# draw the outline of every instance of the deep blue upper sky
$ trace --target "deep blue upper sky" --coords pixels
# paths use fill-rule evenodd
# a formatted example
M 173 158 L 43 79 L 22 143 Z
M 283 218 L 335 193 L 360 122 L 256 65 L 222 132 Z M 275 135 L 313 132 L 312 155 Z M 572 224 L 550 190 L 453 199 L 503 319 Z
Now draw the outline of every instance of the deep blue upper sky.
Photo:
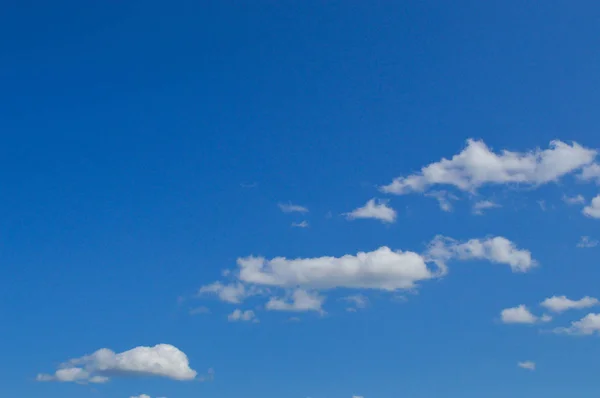
M 574 299 L 599 295 L 598 247 L 576 248 L 581 236 L 600 240 L 599 219 L 581 213 L 599 191 L 593 180 L 581 182 L 575 169 L 544 185 L 532 176 L 523 187 L 507 183 L 482 184 L 476 195 L 449 185 L 400 196 L 377 188 L 464 150 L 468 139 L 482 140 L 497 155 L 506 149 L 524 156 L 556 139 L 593 150 L 600 147 L 600 5 L 591 1 L 380 1 L 147 2 L 5 1 L 0 5 L 0 336 L 5 348 L 0 396 L 65 398 L 150 396 L 173 398 L 211 397 L 312 398 L 546 397 L 597 397 L 600 348 L 596 337 L 550 332 L 595 311 L 576 309 L 557 315 L 551 324 L 504 325 L 500 310 L 523 304 L 541 318 L 541 300 L 556 295 Z M 198 288 L 226 279 L 223 269 L 236 270 L 236 259 L 249 256 L 310 258 L 371 252 L 382 246 L 421 253 L 437 234 L 461 241 L 501 236 L 530 253 L 538 264 L 530 273 L 513 273 L 509 266 L 480 259 L 450 263 L 448 275 L 421 283 L 412 291 L 350 288 L 339 281 L 325 288 L 317 278 L 302 288 L 326 298 L 321 315 L 315 311 L 268 311 L 267 300 L 289 296 L 294 288 L 280 284 L 234 305 L 210 294 L 197 297 Z M 61 363 L 107 347 L 117 353 L 155 344 L 172 344 L 187 355 L 190 366 L 202 375 L 214 368 L 214 381 L 202 383 L 136 375 L 122 369 L 111 370 L 109 383 L 38 382 L 38 373 L 54 374 Z M 348 220 L 347 214 L 373 197 L 398 212 L 394 223 L 373 219 Z M 260 322 L 228 322 L 227 316 L 235 309 L 252 310 Z M 345 311 L 351 294 L 367 298 L 369 305 L 354 312 Z M 502 206 L 474 216 L 471 206 L 484 199 Z M 452 211 L 442 211 L 433 196 L 454 195 Z M 278 204 L 306 206 L 309 212 L 282 212 Z M 569 205 L 563 199 L 581 194 L 585 202 Z M 516 365 L 531 360 L 538 366 L 533 372 Z M 309 228 L 290 227 L 305 220 Z

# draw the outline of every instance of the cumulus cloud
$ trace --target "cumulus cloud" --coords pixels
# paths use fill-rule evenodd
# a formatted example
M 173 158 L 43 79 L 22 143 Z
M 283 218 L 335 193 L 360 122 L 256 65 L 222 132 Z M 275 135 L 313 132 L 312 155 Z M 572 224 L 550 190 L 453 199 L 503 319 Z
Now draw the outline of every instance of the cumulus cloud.
M 304 220 L 300 222 L 294 222 L 290 225 L 293 227 L 300 228 L 307 228 L 309 227 L 309 223 L 305 220 Z
M 484 211 L 484 210 L 488 209 L 501 207 L 500 205 L 492 201 L 486 200 L 482 200 L 484 201 L 479 201 L 474 204 L 473 207 L 473 213 L 477 215 L 482 215 Z
M 509 265 L 514 272 L 526 272 L 538 264 L 532 259 L 531 252 L 523 249 L 518 249 L 514 243 L 503 237 L 494 237 L 483 239 L 472 239 L 466 242 L 462 243 L 450 238 L 442 236 L 438 236 L 429 244 L 429 256 L 436 260 L 446 260 L 454 258 L 461 260 L 467 260 L 476 259 L 485 260 L 495 263 L 505 264 Z
M 582 211 L 584 215 L 585 215 L 592 218 L 600 218 L 600 195 L 597 195 L 597 196 L 593 198 L 590 204 L 590 205 L 584 207 L 583 211 Z
M 258 320 L 255 315 L 254 311 L 250 310 L 243 311 L 240 309 L 235 309 L 232 313 L 228 315 L 228 320 L 231 322 L 235 322 L 240 321 L 249 322 L 251 321 L 256 323 Z
M 501 312 L 501 321 L 506 324 L 533 324 L 537 322 L 548 322 L 552 319 L 549 315 L 544 315 L 538 318 L 537 316 L 533 315 L 525 305 L 520 305 L 515 307 L 504 309 Z
M 365 205 L 345 214 L 348 220 L 363 219 L 376 219 L 386 223 L 391 223 L 395 222 L 397 214 L 395 210 L 387 205 L 387 202 L 374 199 L 370 199 Z
M 598 246 L 599 243 L 598 240 L 592 239 L 588 236 L 581 236 L 580 240 L 577 244 L 578 249 L 579 248 L 592 248 Z
M 523 369 L 533 371 L 536 369 L 536 365 L 535 362 L 531 361 L 525 361 L 523 362 L 518 362 L 517 366 Z
M 296 212 L 301 213 L 305 213 L 309 212 L 308 208 L 303 206 L 293 204 L 289 203 L 285 204 L 286 203 L 279 203 L 278 206 L 282 212 L 287 213 L 291 213 Z
M 568 204 L 571 205 L 581 204 L 585 203 L 585 199 L 582 195 L 578 194 L 580 195 L 572 196 L 572 197 L 564 195 L 563 197 L 563 201 Z
M 272 297 L 267 303 L 265 307 L 267 310 L 280 311 L 286 311 L 301 312 L 312 311 L 323 312 L 322 307 L 325 298 L 315 293 L 310 293 L 301 289 L 297 289 L 292 293 L 290 298 L 278 298 Z
M 578 300 L 572 300 L 563 295 L 564 296 L 555 296 L 548 298 L 541 302 L 541 306 L 553 312 L 558 313 L 573 309 L 580 309 L 589 308 L 600 304 L 599 300 L 593 297 L 586 296 Z
M 600 335 L 600 314 L 596 313 L 589 313 L 584 317 L 577 321 L 572 322 L 569 327 L 565 327 L 555 328 L 553 332 L 561 334 L 580 335 L 591 335 L 595 333 Z
M 53 375 L 47 374 L 38 374 L 37 381 L 48 381 L 89 383 L 100 383 L 108 381 L 111 376 L 152 376 L 169 378 L 175 380 L 192 380 L 196 378 L 197 372 L 190 368 L 188 358 L 184 353 L 174 346 L 166 344 L 159 344 L 152 347 L 141 346 L 121 353 L 116 353 L 109 349 L 103 347 L 92 354 L 70 360 L 63 364 L 59 368 Z
M 435 185 L 445 185 L 452 186 L 462 191 L 474 192 L 481 186 L 491 184 L 505 184 L 516 183 L 536 186 L 556 181 L 567 174 L 583 170 L 585 166 L 592 164 L 597 154 L 595 150 L 586 148 L 576 143 L 569 144 L 557 140 L 551 141 L 548 149 L 543 150 L 537 149 L 525 152 L 516 152 L 504 150 L 498 153 L 494 152 L 481 140 L 468 139 L 466 148 L 449 159 L 444 158 L 439 161 L 423 167 L 420 172 L 410 175 L 397 178 L 387 185 L 380 188 L 383 192 L 401 195 L 413 192 L 423 192 Z

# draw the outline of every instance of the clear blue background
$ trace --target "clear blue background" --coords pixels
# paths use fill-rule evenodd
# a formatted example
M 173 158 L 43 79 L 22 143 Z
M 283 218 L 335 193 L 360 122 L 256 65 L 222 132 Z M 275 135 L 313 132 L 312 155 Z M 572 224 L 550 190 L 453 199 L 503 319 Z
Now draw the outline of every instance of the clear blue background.
M 374 221 L 349 222 L 338 216 L 379 195 L 374 187 L 461 150 L 467 137 L 481 138 L 495 149 L 529 150 L 557 138 L 598 148 L 600 69 L 600 5 L 593 1 L 240 1 L 114 2 L 5 0 L 0 6 L 0 339 L 4 345 L 0 397 L 127 397 L 141 393 L 172 398 L 230 397 L 395 398 L 462 397 L 597 397 L 600 348 L 597 339 L 540 334 L 536 328 L 502 326 L 496 321 L 500 309 L 522 303 L 533 304 L 552 294 L 599 295 L 597 250 L 576 250 L 579 235 L 598 235 L 598 223 L 559 201 L 563 193 L 593 196 L 598 189 L 570 181 L 520 193 L 493 193 L 503 206 L 481 217 L 470 216 L 467 202 L 458 202 L 454 213 L 442 213 L 433 199 L 417 196 L 395 197 L 389 203 L 399 211 L 398 223 L 387 227 Z M 501 234 L 530 250 L 542 266 L 530 275 L 514 275 L 505 266 L 471 263 L 453 265 L 446 279 L 425 284 L 419 294 L 400 304 L 384 294 L 373 294 L 371 308 L 354 314 L 344 313 L 342 303 L 327 302 L 330 317 L 307 316 L 299 323 L 285 322 L 285 314 L 260 313 L 261 324 L 233 324 L 225 321 L 231 305 L 188 300 L 199 286 L 213 281 L 241 255 L 335 256 L 381 246 L 419 251 L 439 232 L 459 239 Z M 106 347 L 117 351 L 160 343 L 173 344 L 188 354 L 192 367 L 200 372 L 215 367 L 214 383 L 187 383 L 153 379 L 117 379 L 100 386 L 34 382 L 37 372 L 52 372 L 58 362 Z M 283 200 L 309 206 L 310 229 L 289 228 L 298 217 L 282 214 L 276 205 Z M 517 360 L 535 359 L 539 369 L 532 373 L 516 368 Z M 188 309 L 202 304 L 211 307 L 211 315 L 189 316 Z M 540 199 L 554 207 L 545 212 L 535 203 Z

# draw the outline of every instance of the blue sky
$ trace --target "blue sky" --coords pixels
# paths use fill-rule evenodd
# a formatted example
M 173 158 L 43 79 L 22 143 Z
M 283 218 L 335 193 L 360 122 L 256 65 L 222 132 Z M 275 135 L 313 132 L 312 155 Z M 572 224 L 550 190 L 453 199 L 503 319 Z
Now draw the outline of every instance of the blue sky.
M 65 398 L 192 397 L 330 398 L 529 397 L 597 397 L 600 320 L 598 255 L 600 234 L 599 76 L 598 27 L 600 8 L 596 2 L 547 1 L 293 2 L 31 2 L 5 1 L 0 8 L 0 175 L 4 191 L 0 198 L 0 339 L 5 347 L 0 396 Z

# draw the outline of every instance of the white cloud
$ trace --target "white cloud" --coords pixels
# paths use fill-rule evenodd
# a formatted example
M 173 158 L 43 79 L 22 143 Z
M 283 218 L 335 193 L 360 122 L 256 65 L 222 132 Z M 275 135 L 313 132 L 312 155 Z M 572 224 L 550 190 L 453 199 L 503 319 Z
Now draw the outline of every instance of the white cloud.
M 500 205 L 494 202 L 487 200 L 482 200 L 484 201 L 479 201 L 474 204 L 473 209 L 473 213 L 477 215 L 482 215 L 484 210 L 488 209 L 501 207 Z
M 582 170 L 579 176 L 580 179 L 585 180 L 596 180 L 596 182 L 600 184 L 600 164 L 596 163 L 586 165 Z
M 581 236 L 580 240 L 577 244 L 578 249 L 579 248 L 590 248 L 598 246 L 599 243 L 598 240 L 591 239 L 589 236 Z
M 132 396 L 129 398 L 152 398 L 149 395 L 145 394 L 141 394 L 137 396 Z
M 309 227 L 309 223 L 305 220 L 301 221 L 303 222 L 294 222 L 290 225 L 293 227 L 302 228 L 307 228 Z
M 175 347 L 167 344 L 159 344 L 152 347 L 141 346 L 121 353 L 116 353 L 106 348 L 99 349 L 93 354 L 70 360 L 63 364 L 59 368 L 53 375 L 41 374 L 37 376 L 37 381 L 81 382 L 79 383 L 92 382 L 98 383 L 108 381 L 108 377 L 119 376 L 149 376 L 164 377 L 176 380 L 192 380 L 196 378 L 197 372 L 189 367 L 187 355 Z
M 351 398 L 365 398 L 363 396 L 359 396 L 355 395 Z
M 597 196 L 593 198 L 590 204 L 590 205 L 584 207 L 583 211 L 583 214 L 589 217 L 596 218 L 600 218 L 600 195 L 597 195 Z
M 379 201 L 375 199 L 370 199 L 365 205 L 345 214 L 348 220 L 363 219 L 376 219 L 386 223 L 391 223 L 395 222 L 397 214 L 393 208 L 387 206 L 387 201 Z
M 251 321 L 256 323 L 259 321 L 258 320 L 255 315 L 254 311 L 250 310 L 243 311 L 240 309 L 235 309 L 232 313 L 228 315 L 228 320 L 231 322 L 242 321 L 247 322 Z
M 582 195 L 578 194 L 578 195 L 570 197 L 565 195 L 563 195 L 563 201 L 568 204 L 571 205 L 581 204 L 585 203 L 585 199 Z
M 450 238 L 442 236 L 438 236 L 430 243 L 429 250 L 429 256 L 436 260 L 447 260 L 453 258 L 461 260 L 479 259 L 509 265 L 514 272 L 526 272 L 538 264 L 532 259 L 530 251 L 517 248 L 514 243 L 503 237 L 493 237 L 482 240 L 478 239 L 472 239 L 463 243 L 458 242 Z
M 278 205 L 281 211 L 285 213 L 290 213 L 294 212 L 305 213 L 309 212 L 308 208 L 303 206 L 291 204 L 291 203 L 286 204 L 284 203 L 279 203 Z
M 580 309 L 589 308 L 600 304 L 599 300 L 593 297 L 586 296 L 578 300 L 572 300 L 563 295 L 564 296 L 555 296 L 545 299 L 540 305 L 545 308 L 553 312 L 560 313 L 568 310 L 575 309 Z
M 597 151 L 583 147 L 576 143 L 568 144 L 557 140 L 550 142 L 549 148 L 544 150 L 537 149 L 526 152 L 515 152 L 504 150 L 498 153 L 492 152 L 482 140 L 468 139 L 466 148 L 449 159 L 444 158 L 438 162 L 432 163 L 422 168 L 419 173 L 397 178 L 387 185 L 380 188 L 383 192 L 401 195 L 413 192 L 423 192 L 435 185 L 449 185 L 463 191 L 474 192 L 480 187 L 487 184 L 501 184 L 518 183 L 536 186 L 555 181 L 567 174 L 580 170 L 593 162 Z
M 235 304 L 240 303 L 243 299 L 249 295 L 244 285 L 240 283 L 232 284 L 225 285 L 220 282 L 216 282 L 209 285 L 204 286 L 200 288 L 198 293 L 199 295 L 208 294 L 216 294 L 220 300 L 231 303 Z
M 267 303 L 265 307 L 267 310 L 282 311 L 290 311 L 299 312 L 312 311 L 323 312 L 322 307 L 325 298 L 315 293 L 310 293 L 301 289 L 296 289 L 291 296 L 291 302 L 287 299 L 276 298 L 272 297 Z
M 591 335 L 595 333 L 600 334 L 600 314 L 594 313 L 590 313 L 578 321 L 573 321 L 569 327 L 554 328 L 554 332 L 561 334 L 582 335 Z
M 511 308 L 503 309 L 501 312 L 501 322 L 508 324 L 532 324 L 537 322 L 538 318 L 529 311 L 525 305 L 521 305 Z
M 523 362 L 518 362 L 517 366 L 523 369 L 534 371 L 536 369 L 536 365 L 535 362 L 529 361 L 525 361 Z

